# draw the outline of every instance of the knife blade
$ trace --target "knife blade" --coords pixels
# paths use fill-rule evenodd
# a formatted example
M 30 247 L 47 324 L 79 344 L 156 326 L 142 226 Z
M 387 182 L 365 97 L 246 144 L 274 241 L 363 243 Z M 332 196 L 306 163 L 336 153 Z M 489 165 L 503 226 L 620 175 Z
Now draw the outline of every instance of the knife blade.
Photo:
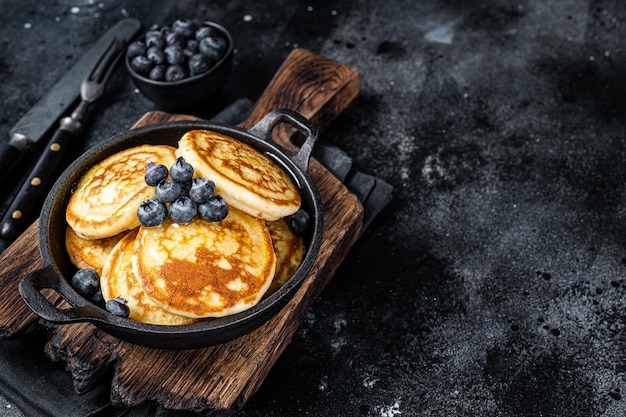
M 83 123 L 87 115 L 88 109 L 91 104 L 102 96 L 104 89 L 127 45 L 133 37 L 125 33 L 115 32 L 109 40 L 104 49 L 99 49 L 100 54 L 93 63 L 81 81 L 79 88 L 81 100 L 70 115 L 62 118 L 57 129 L 42 152 L 37 162 L 20 189 L 0 222 L 0 238 L 6 240 L 14 240 L 32 222 L 41 208 L 43 201 L 55 179 L 66 151 L 83 130 Z
M 136 36 L 142 24 L 136 19 L 127 18 L 118 22 L 106 32 L 88 52 L 80 58 L 72 68 L 67 72 L 57 82 L 13 127 L 10 132 L 10 140 L 0 148 L 0 180 L 2 180 L 5 176 L 22 157 L 27 152 L 32 150 L 56 127 L 59 120 L 79 98 L 81 82 L 90 69 L 103 53 L 114 37 L 118 37 L 128 43 Z

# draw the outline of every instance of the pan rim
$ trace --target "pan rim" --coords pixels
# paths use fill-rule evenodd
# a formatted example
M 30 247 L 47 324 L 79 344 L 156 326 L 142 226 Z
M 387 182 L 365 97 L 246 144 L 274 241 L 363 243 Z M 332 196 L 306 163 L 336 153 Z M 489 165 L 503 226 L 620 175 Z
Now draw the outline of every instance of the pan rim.
M 147 336 L 184 336 L 189 343 L 181 340 L 183 347 L 195 347 L 213 344 L 210 340 L 200 341 L 187 340 L 194 336 L 217 336 L 219 332 L 231 333 L 225 338 L 229 340 L 249 332 L 274 316 L 291 299 L 310 271 L 320 250 L 323 231 L 323 209 L 321 199 L 313 181 L 307 172 L 303 172 L 291 159 L 290 154 L 275 143 L 264 140 L 250 133 L 248 129 L 200 120 L 183 120 L 185 121 L 161 122 L 121 132 L 91 148 L 70 165 L 57 180 L 47 197 L 40 216 L 39 235 L 39 248 L 44 265 L 50 266 L 61 279 L 68 281 L 68 277 L 64 273 L 53 255 L 52 244 L 61 245 L 51 241 L 55 235 L 51 229 L 59 226 L 51 222 L 58 222 L 59 204 L 65 206 L 75 182 L 94 164 L 124 147 L 135 146 L 127 144 L 147 137 L 156 132 L 174 132 L 201 129 L 211 130 L 228 135 L 259 150 L 260 147 L 266 148 L 288 168 L 288 173 L 299 185 L 301 193 L 305 193 L 313 215 L 312 230 L 308 239 L 305 255 L 301 264 L 291 278 L 277 291 L 262 299 L 255 305 L 245 311 L 224 317 L 206 320 L 186 325 L 163 325 L 143 323 L 114 316 L 107 312 L 107 321 L 97 317 L 86 317 L 84 321 L 89 321 L 113 335 L 128 341 L 126 333 L 133 332 Z M 99 308 L 75 292 L 60 295 L 73 306 L 89 305 Z M 214 340 L 222 342 L 224 338 L 219 337 Z M 180 348 L 177 341 L 175 348 Z M 164 341 L 165 345 L 173 343 Z

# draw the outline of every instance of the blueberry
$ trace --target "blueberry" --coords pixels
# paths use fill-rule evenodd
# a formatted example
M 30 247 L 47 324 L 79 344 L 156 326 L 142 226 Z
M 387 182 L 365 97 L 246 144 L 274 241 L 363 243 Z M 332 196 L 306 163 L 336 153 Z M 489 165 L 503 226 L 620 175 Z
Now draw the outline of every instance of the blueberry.
M 190 180 L 193 178 L 194 170 L 190 164 L 185 161 L 183 157 L 178 157 L 174 164 L 170 168 L 170 174 L 173 180 L 180 182 L 185 182 Z
M 189 60 L 188 67 L 189 65 L 189 70 L 191 75 L 196 75 L 204 73 L 208 71 L 211 67 L 211 63 L 205 55 L 201 54 L 194 54 Z
M 184 196 L 179 196 L 175 201 L 170 204 L 169 209 L 169 216 L 171 220 L 177 223 L 189 223 L 195 216 L 197 212 L 197 206 L 195 202 L 188 197 Z
M 182 185 L 176 181 L 165 179 L 158 184 L 155 191 L 156 195 L 156 200 L 162 203 L 170 203 L 180 196 L 182 191 Z
M 116 297 L 105 302 L 105 309 L 110 313 L 119 317 L 128 318 L 130 314 L 130 310 L 127 304 L 127 301 L 120 297 Z
M 155 65 L 150 71 L 150 72 L 148 76 L 151 80 L 158 81 L 164 81 L 165 79 L 166 67 L 165 65 Z
M 146 52 L 146 57 L 153 63 L 158 65 L 161 64 L 165 64 L 166 62 L 166 57 L 164 52 L 162 49 L 155 46 L 151 46 L 153 47 L 148 48 Z
M 158 30 L 164 38 L 167 37 L 168 34 L 172 32 L 171 28 L 168 26 L 164 26 L 159 29 L 161 30 Z
M 71 280 L 71 284 L 74 289 L 81 295 L 88 298 L 92 296 L 100 287 L 100 280 L 99 275 L 97 271 L 91 268 L 83 268 L 85 269 L 80 269 L 72 276 Z
M 198 28 L 195 33 L 195 37 L 198 41 L 206 37 L 211 36 L 219 36 L 218 30 L 211 26 L 203 26 L 199 28 Z
M 192 186 L 192 180 L 187 180 L 189 181 L 179 182 L 179 183 L 181 186 L 181 191 L 180 195 L 189 197 L 189 192 Z
M 91 295 L 90 300 L 93 303 L 97 305 L 103 305 L 105 304 L 105 300 L 104 300 L 101 288 L 98 288 L 95 293 Z
M 227 45 L 226 46 L 226 41 L 223 37 L 219 36 L 208 36 L 200 40 L 198 45 L 200 52 L 212 60 L 217 61 L 222 57 Z
M 171 65 L 167 67 L 165 74 L 165 81 L 178 81 L 187 77 L 188 75 L 188 70 L 182 65 L 177 64 L 175 65 Z
M 174 32 L 170 32 L 165 36 L 166 45 L 176 45 L 182 48 L 184 48 L 186 45 L 187 38 L 183 35 L 180 33 Z
M 194 39 L 188 39 L 185 46 L 185 50 L 187 50 L 191 51 L 195 53 L 198 49 L 198 41 Z
M 227 216 L 229 211 L 228 206 L 221 196 L 217 195 L 217 196 L 212 197 L 206 202 L 202 203 L 198 205 L 198 212 L 201 218 L 207 221 L 214 222 L 221 221 Z
M 193 55 L 197 53 L 198 49 L 198 42 L 195 40 L 192 39 L 188 40 L 186 45 L 183 51 L 184 55 L 187 60 L 191 58 Z
M 215 185 L 213 181 L 200 177 L 193 179 L 191 189 L 190 187 L 189 194 L 190 198 L 197 203 L 203 203 L 207 201 L 214 195 L 215 191 Z
M 310 217 L 308 212 L 304 209 L 300 209 L 295 213 L 288 217 L 287 221 L 289 226 L 294 233 L 301 234 L 305 233 L 308 229 L 310 224 Z
M 139 222 L 144 226 L 148 227 L 152 227 L 161 225 L 164 221 L 167 214 L 167 208 L 165 203 L 161 202 L 156 199 L 149 199 L 142 202 L 137 210 L 137 214 Z
M 136 56 L 145 54 L 147 50 L 147 49 L 146 45 L 142 42 L 140 41 L 136 41 L 132 43 L 128 46 L 127 52 L 127 56 L 132 59 Z
M 139 74 L 144 75 L 148 75 L 152 68 L 153 64 L 145 55 L 138 55 L 132 59 L 130 64 L 132 69 Z
M 146 33 L 145 38 L 147 39 L 152 37 L 156 37 L 163 36 L 162 29 L 159 29 L 157 25 L 153 25 L 150 30 Z
M 160 31 L 156 30 L 152 30 L 152 31 L 147 32 L 145 38 L 145 43 L 148 48 L 155 46 L 162 49 L 165 45 L 165 40 L 163 35 Z
M 158 185 L 162 181 L 167 179 L 168 174 L 168 170 L 166 166 L 162 164 L 157 164 L 153 162 L 149 162 L 146 167 L 145 181 L 147 185 L 154 186 Z
M 172 29 L 173 31 L 182 35 L 187 38 L 189 38 L 193 36 L 195 32 L 197 26 L 192 20 L 186 19 L 177 19 L 172 25 Z
M 186 48 L 183 50 L 184 58 L 184 63 L 187 63 L 187 66 L 189 60 L 196 52 Z
M 183 63 L 184 59 L 184 55 L 182 47 L 179 45 L 168 45 L 164 50 L 167 62 L 171 65 L 179 65 Z

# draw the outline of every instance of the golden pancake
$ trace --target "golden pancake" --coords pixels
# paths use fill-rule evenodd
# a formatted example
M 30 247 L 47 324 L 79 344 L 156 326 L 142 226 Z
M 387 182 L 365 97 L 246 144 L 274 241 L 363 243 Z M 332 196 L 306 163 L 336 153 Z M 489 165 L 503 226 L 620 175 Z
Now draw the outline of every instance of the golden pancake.
M 122 238 L 126 234 L 124 232 L 109 238 L 90 240 L 83 239 L 79 236 L 68 226 L 66 230 L 66 235 L 65 242 L 67 252 L 72 263 L 79 269 L 87 268 L 91 268 L 95 270 L 100 274 L 103 266 L 109 254 L 113 248 Z
M 132 270 L 132 260 L 138 228 L 125 235 L 112 250 L 103 269 L 100 282 L 103 296 L 106 301 L 118 297 L 125 299 L 130 310 L 129 318 L 143 323 L 165 325 L 180 325 L 194 323 L 193 319 L 173 314 L 160 308 L 147 297 Z
M 66 211 L 66 219 L 71 228 L 80 236 L 86 239 L 97 239 L 115 236 L 124 231 L 134 229 L 140 225 L 137 216 L 137 209 L 143 200 L 155 197 L 155 188 L 146 184 L 144 178 L 146 166 L 150 161 L 170 167 L 176 159 L 175 148 L 163 145 L 143 145 L 124 150 L 109 157 L 94 166 L 80 179 L 74 192 L 71 196 Z
M 234 207 L 260 219 L 271 221 L 293 214 L 299 209 L 301 202 L 299 191 L 287 173 L 273 161 L 251 147 L 232 138 L 215 132 L 203 130 L 194 130 L 187 133 L 180 139 L 176 153 L 193 166 L 197 176 L 202 176 L 213 181 L 216 186 L 216 193 L 222 196 L 229 206 Z
M 274 275 L 276 261 L 269 232 L 264 222 L 231 207 L 228 216 L 220 222 L 208 222 L 197 218 L 186 224 L 179 224 L 166 220 L 163 225 L 155 227 L 141 227 L 135 245 L 135 253 L 133 257 L 133 270 L 149 298 L 164 309 L 176 314 L 194 318 L 219 317 L 240 312 L 255 305 L 268 289 Z
M 274 278 L 266 294 L 268 295 L 274 292 L 282 286 L 294 273 L 301 263 L 304 256 L 304 246 L 302 237 L 292 231 L 285 219 L 266 223 L 270 233 L 276 258 L 276 270 Z

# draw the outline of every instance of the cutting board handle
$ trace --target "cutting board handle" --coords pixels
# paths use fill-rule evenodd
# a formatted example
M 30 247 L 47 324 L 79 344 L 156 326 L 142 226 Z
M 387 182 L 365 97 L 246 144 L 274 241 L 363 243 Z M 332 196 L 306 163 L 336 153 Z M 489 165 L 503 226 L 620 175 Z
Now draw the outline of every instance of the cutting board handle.
M 352 67 L 316 54 L 307 50 L 298 48 L 293 50 L 283 62 L 258 100 L 248 116 L 239 126 L 249 128 L 259 122 L 266 114 L 275 109 L 288 109 L 298 113 L 310 121 L 320 129 L 324 128 L 337 117 L 358 94 L 360 89 L 360 76 L 357 70 Z M 282 146 L 293 151 L 296 147 L 289 140 L 294 131 L 293 126 L 278 126 L 274 134 L 274 139 Z
M 256 391 L 304 319 L 307 310 L 324 288 L 359 235 L 363 218 L 363 209 L 358 199 L 315 160 L 310 160 L 311 175 L 324 201 L 324 220 L 327 227 L 320 252 L 311 273 L 286 307 L 266 325 L 234 341 L 210 348 L 172 352 L 153 349 L 137 348 L 105 334 L 95 333 L 95 327 L 79 325 L 59 326 L 54 329 L 54 342 L 46 345 L 48 356 L 69 359 L 66 366 L 75 378 L 76 392 L 84 392 L 99 382 L 113 362 L 118 372 L 111 384 L 111 398 L 116 406 L 133 406 L 152 400 L 172 410 L 217 411 L 242 406 Z M 356 69 L 297 48 L 285 61 L 242 127 L 250 128 L 273 108 L 288 108 L 298 112 L 322 129 L 338 116 L 358 93 L 359 77 Z M 31 328 L 38 318 L 17 294 L 18 278 L 42 266 L 37 244 L 37 224 L 33 223 L 0 257 L 0 283 L 4 289 L 0 298 L 0 339 L 14 338 Z M 178 120 L 190 120 L 191 116 L 169 114 L 154 111 L 145 115 L 135 126 Z M 275 141 L 279 130 L 287 124 L 283 123 L 272 133 Z M 281 97 L 267 96 L 272 91 Z M 203 364 L 190 368 L 189 363 Z M 189 383 L 181 384 L 179 376 Z

